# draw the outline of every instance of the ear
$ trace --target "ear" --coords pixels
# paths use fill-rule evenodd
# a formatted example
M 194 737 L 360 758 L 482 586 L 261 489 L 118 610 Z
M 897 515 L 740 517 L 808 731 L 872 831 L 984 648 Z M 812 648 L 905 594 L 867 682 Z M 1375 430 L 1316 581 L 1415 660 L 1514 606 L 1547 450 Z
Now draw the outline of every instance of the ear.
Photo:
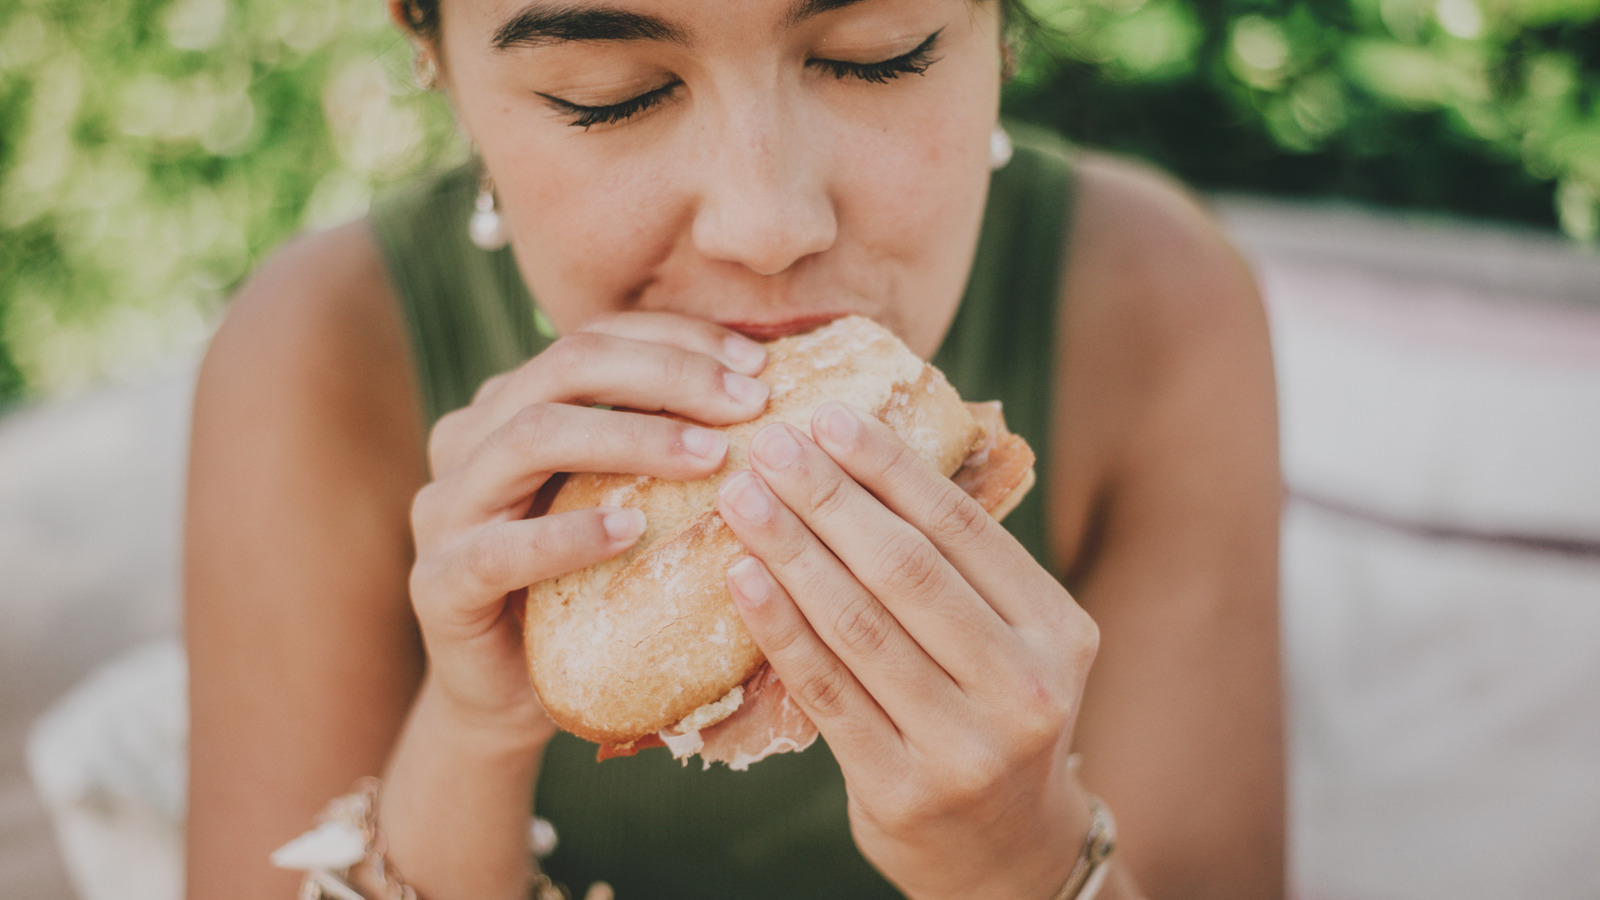
M 403 0 L 386 0 L 386 8 L 389 19 L 407 33 L 412 33 L 412 25 Z

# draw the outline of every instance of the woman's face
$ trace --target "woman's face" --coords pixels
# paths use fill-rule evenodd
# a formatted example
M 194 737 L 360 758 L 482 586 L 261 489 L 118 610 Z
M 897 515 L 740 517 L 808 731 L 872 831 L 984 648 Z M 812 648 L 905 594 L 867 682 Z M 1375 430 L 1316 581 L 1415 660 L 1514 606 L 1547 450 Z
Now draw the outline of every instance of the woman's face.
M 445 0 L 441 12 L 441 70 L 461 123 L 492 173 L 522 273 L 557 328 L 566 333 L 596 314 L 634 309 L 675 311 L 723 323 L 763 338 L 801 329 L 841 314 L 864 313 L 892 328 L 925 357 L 936 349 L 959 301 L 976 241 L 988 180 L 988 139 L 997 117 L 1000 70 L 998 4 L 962 0 Z

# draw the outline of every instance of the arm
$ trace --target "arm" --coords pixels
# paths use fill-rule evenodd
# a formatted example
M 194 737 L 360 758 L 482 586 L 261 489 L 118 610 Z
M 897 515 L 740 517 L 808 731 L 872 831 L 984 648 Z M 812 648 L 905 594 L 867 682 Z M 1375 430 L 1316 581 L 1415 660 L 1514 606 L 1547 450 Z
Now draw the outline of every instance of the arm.
M 189 897 L 291 897 L 297 878 L 269 867 L 267 853 L 302 830 L 328 799 L 346 791 L 358 776 L 380 772 L 422 674 L 422 652 L 405 593 L 412 548 L 405 520 L 411 496 L 424 478 L 420 424 L 403 333 L 375 249 L 359 225 L 292 243 L 267 264 L 235 301 L 202 366 L 195 404 L 187 508 L 185 611 L 191 690 L 190 783 L 187 846 Z
M 271 868 L 268 853 L 310 826 L 315 813 L 362 775 L 387 774 L 382 810 L 397 857 L 416 860 L 416 881 L 463 887 L 465 896 L 490 898 L 526 881 L 526 824 L 542 736 L 482 723 L 439 701 L 407 592 L 414 547 L 408 519 L 413 496 L 428 477 L 418 399 L 404 329 L 372 241 L 360 224 L 295 242 L 275 256 L 240 294 L 207 354 L 197 391 L 189 486 L 186 558 L 186 625 L 191 677 L 191 772 L 187 834 L 188 896 L 193 899 L 293 897 L 299 874 Z M 409 853 L 419 831 L 429 854 Z

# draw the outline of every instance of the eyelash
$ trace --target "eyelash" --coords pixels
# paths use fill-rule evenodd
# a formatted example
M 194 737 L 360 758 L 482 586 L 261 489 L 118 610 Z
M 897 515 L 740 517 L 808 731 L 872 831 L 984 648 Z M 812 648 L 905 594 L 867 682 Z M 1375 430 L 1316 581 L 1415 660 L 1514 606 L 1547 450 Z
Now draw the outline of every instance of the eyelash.
M 568 124 L 586 130 L 597 125 L 606 125 L 621 122 L 657 106 L 669 99 L 672 92 L 681 82 L 675 81 L 619 103 L 605 106 L 586 106 L 575 104 L 547 94 L 539 94 L 563 113 L 573 117 Z
M 913 50 L 900 56 L 874 63 L 862 63 L 817 59 L 807 61 L 807 65 L 818 67 L 839 81 L 852 77 L 871 84 L 885 84 L 906 75 L 923 75 L 936 60 L 932 54 L 943 29 L 932 34 Z M 602 106 L 583 106 L 546 94 L 539 95 L 556 107 L 559 111 L 572 117 L 568 124 L 586 130 L 595 126 L 619 123 L 651 109 L 667 101 L 682 81 L 674 81 L 620 103 Z
M 857 63 L 818 59 L 808 61 L 808 65 L 813 65 L 840 80 L 852 77 L 873 84 L 884 84 L 905 75 L 923 75 L 936 60 L 932 54 L 943 28 L 931 35 L 910 52 L 888 60 L 874 63 Z

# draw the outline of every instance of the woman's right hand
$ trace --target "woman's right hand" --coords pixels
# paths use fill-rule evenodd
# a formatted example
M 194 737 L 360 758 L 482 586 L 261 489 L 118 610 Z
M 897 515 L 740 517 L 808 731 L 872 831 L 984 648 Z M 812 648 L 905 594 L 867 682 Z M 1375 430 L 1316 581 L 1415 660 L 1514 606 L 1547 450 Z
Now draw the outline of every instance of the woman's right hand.
M 643 412 L 668 411 L 705 424 L 726 425 L 754 418 L 766 407 L 768 387 L 754 378 L 766 363 L 762 346 L 720 326 L 672 314 L 632 312 L 600 319 L 561 339 L 517 369 L 486 381 L 470 404 L 439 419 L 429 439 L 430 482 L 416 496 L 411 512 L 416 554 L 409 589 L 428 654 L 430 687 L 465 721 L 523 735 L 541 745 L 555 732 L 526 676 L 520 618 L 525 586 L 607 559 L 633 545 L 645 527 L 639 510 L 591 509 L 530 517 L 538 492 L 558 472 L 618 472 L 687 480 L 709 476 L 721 466 L 727 450 L 723 433 Z

